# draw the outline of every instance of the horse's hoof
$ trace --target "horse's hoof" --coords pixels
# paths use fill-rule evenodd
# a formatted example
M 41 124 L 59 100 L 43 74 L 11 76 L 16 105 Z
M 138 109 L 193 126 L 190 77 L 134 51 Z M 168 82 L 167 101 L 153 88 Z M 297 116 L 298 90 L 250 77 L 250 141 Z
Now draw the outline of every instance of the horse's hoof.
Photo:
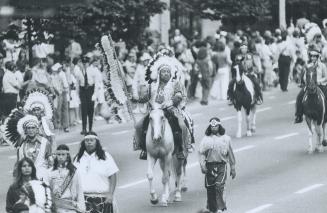
M 150 200 L 151 204 L 155 205 L 158 204 L 159 200 L 158 199 L 152 200 L 153 199 Z
M 247 136 L 250 137 L 252 136 L 252 132 L 251 131 L 247 131 Z
M 168 201 L 166 199 L 165 201 L 161 201 L 160 204 L 160 206 L 164 207 L 168 207 Z
M 151 193 L 151 195 L 149 196 L 151 196 L 150 200 L 151 204 L 155 205 L 158 204 L 159 201 L 157 196 L 156 193 Z
M 322 143 L 323 146 L 327 146 L 327 140 L 323 140 Z
M 236 138 L 241 138 L 242 137 L 241 134 L 236 134 Z
M 308 154 L 311 154 L 309 155 L 313 154 L 314 150 L 313 149 L 309 149 L 307 150 Z
M 254 129 L 253 127 L 251 130 L 252 133 L 255 133 L 256 131 L 255 127 Z
M 174 202 L 181 202 L 182 200 L 182 198 L 180 197 L 176 197 L 175 195 Z
M 182 192 L 187 192 L 188 191 L 188 187 L 187 186 L 183 186 L 181 189 Z

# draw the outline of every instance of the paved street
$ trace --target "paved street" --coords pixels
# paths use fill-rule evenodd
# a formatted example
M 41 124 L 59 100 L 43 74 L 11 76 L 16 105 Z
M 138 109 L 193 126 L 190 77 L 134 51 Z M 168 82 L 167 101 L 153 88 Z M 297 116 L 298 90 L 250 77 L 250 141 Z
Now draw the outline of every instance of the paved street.
M 222 121 L 228 135 L 232 136 L 232 145 L 236 154 L 236 179 L 229 178 L 226 191 L 228 212 L 237 213 L 253 213 L 257 212 L 278 213 L 294 212 L 301 213 L 327 213 L 326 199 L 327 195 L 327 171 L 326 167 L 327 153 L 315 153 L 311 155 L 307 154 L 308 138 L 305 123 L 293 125 L 295 100 L 298 89 L 295 85 L 291 85 L 289 92 L 283 93 L 277 88 L 270 91 L 264 92 L 264 104 L 258 107 L 257 122 L 257 133 L 252 137 L 245 137 L 245 123 L 244 123 L 243 139 L 236 139 L 236 111 L 225 102 L 215 102 L 206 106 L 201 106 L 196 102 L 189 107 L 195 121 L 197 143 L 203 137 L 209 118 L 217 115 Z M 188 171 L 188 190 L 182 197 L 183 201 L 179 203 L 172 203 L 167 207 L 154 207 L 150 205 L 148 185 L 146 179 L 146 161 L 138 160 L 139 151 L 132 151 L 132 140 L 133 128 L 131 124 L 115 125 L 109 126 L 98 121 L 96 129 L 105 147 L 114 157 L 120 169 L 116 196 L 121 213 L 133 212 L 148 213 L 164 213 L 177 212 L 184 213 L 195 212 L 205 206 L 206 198 L 206 192 L 204 186 L 204 178 L 199 169 L 196 151 L 189 156 Z M 12 168 L 16 158 L 13 148 L 0 148 L 0 168 L 2 172 L 0 179 L 1 184 L 0 189 L 0 212 L 4 212 L 6 192 L 12 181 Z M 71 133 L 58 136 L 58 144 L 65 143 L 70 145 L 72 154 L 76 154 L 81 137 L 77 129 Z M 161 192 L 161 185 L 160 172 L 157 167 L 156 191 Z

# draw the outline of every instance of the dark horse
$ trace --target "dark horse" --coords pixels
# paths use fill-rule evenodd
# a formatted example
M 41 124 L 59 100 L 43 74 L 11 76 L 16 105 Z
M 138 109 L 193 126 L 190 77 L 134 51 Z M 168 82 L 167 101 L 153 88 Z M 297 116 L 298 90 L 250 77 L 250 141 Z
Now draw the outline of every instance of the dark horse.
M 304 94 L 302 102 L 303 111 L 305 118 L 309 131 L 309 146 L 308 151 L 311 155 L 316 149 L 320 152 L 323 152 L 323 148 L 322 144 L 327 142 L 326 141 L 325 125 L 327 120 L 326 115 L 326 99 L 324 93 L 314 80 L 315 78 L 313 77 L 314 73 L 312 71 L 308 70 L 309 73 L 306 76 L 306 86 L 304 90 Z M 316 144 L 313 144 L 312 137 L 313 139 L 313 126 L 317 135 Z
M 237 111 L 238 128 L 237 131 L 236 137 L 239 138 L 242 136 L 242 108 L 244 108 L 246 115 L 247 131 L 246 135 L 249 136 L 253 136 L 251 135 L 255 132 L 256 126 L 255 128 L 256 112 L 256 105 L 254 99 L 254 86 L 252 82 L 249 77 L 248 77 L 244 74 L 243 69 L 240 69 L 238 65 L 231 70 L 235 73 L 232 73 L 236 76 L 236 80 L 233 86 L 233 88 L 231 92 L 234 100 L 233 103 L 234 107 Z

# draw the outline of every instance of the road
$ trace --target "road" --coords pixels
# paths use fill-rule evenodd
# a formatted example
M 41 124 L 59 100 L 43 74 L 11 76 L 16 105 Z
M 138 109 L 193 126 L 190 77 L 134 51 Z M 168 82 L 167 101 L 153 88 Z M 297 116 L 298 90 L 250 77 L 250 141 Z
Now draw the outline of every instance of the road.
M 195 131 L 197 143 L 203 136 L 210 117 L 217 116 L 221 119 L 228 135 L 232 136 L 232 144 L 236 157 L 236 166 L 237 176 L 234 180 L 228 179 L 226 186 L 226 196 L 228 212 L 237 213 L 284 213 L 288 212 L 307 213 L 327 213 L 327 204 L 325 200 L 327 196 L 327 171 L 326 167 L 327 157 L 327 152 L 321 153 L 315 153 L 311 155 L 307 154 L 308 138 L 307 129 L 304 123 L 293 125 L 295 99 L 298 92 L 297 86 L 291 85 L 289 92 L 282 92 L 276 88 L 264 93 L 264 104 L 258 106 L 257 121 L 257 131 L 253 137 L 246 137 L 243 130 L 243 138 L 235 139 L 236 129 L 236 111 L 224 102 L 213 101 L 209 106 L 202 106 L 196 103 L 192 104 L 189 109 L 193 115 L 196 127 Z M 204 177 L 200 171 L 196 151 L 190 155 L 187 172 L 188 191 L 182 194 L 183 202 L 175 203 L 170 203 L 168 207 L 151 206 L 149 199 L 149 192 L 146 177 L 146 161 L 138 160 L 139 152 L 132 151 L 132 139 L 133 129 L 131 124 L 113 125 L 98 124 L 95 130 L 99 135 L 104 146 L 113 156 L 120 169 L 116 196 L 119 207 L 121 213 L 133 212 L 148 213 L 167 213 L 176 212 L 185 213 L 196 212 L 205 206 L 206 200 L 206 192 L 204 186 Z M 13 148 L 0 148 L 0 168 L 2 172 L 0 190 L 0 206 L 1 212 L 5 212 L 5 198 L 7 190 L 12 180 L 11 173 L 15 158 Z M 72 153 L 76 154 L 81 138 L 77 130 L 67 134 L 61 135 L 57 137 L 58 144 L 65 143 L 70 145 Z M 162 192 L 159 168 L 157 168 L 155 181 L 157 192 Z M 245 123 L 242 128 L 245 130 Z

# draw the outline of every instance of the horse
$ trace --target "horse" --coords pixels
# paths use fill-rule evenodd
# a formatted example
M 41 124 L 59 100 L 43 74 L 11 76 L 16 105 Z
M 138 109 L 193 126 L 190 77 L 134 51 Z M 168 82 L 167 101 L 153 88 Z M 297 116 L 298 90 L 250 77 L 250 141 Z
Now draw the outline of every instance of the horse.
M 234 85 L 232 93 L 233 93 L 234 100 L 233 105 L 237 112 L 237 121 L 238 121 L 236 137 L 241 139 L 242 135 L 242 108 L 245 110 L 246 116 L 247 130 L 246 135 L 251 137 L 254 132 L 255 134 L 256 126 L 256 105 L 254 99 L 254 86 L 252 82 L 243 71 L 243 69 L 240 69 L 239 66 L 235 66 L 234 69 L 233 69 L 236 75 L 236 81 Z
M 302 102 L 304 116 L 308 127 L 309 143 L 308 153 L 311 154 L 317 149 L 319 152 L 323 152 L 323 144 L 326 144 L 327 140 L 326 139 L 326 129 L 325 127 L 327 119 L 326 112 L 326 98 L 323 92 L 317 84 L 313 79 L 313 71 L 307 77 L 306 81 L 308 82 L 306 88 L 305 86 L 305 91 Z M 316 145 L 315 147 L 312 139 L 314 134 L 313 127 L 317 136 Z
M 173 133 L 171 128 L 166 117 L 165 118 L 164 111 L 160 107 L 156 107 L 150 111 L 149 118 L 149 123 L 148 130 L 146 136 L 146 147 L 148 155 L 147 162 L 148 165 L 147 170 L 147 178 L 149 182 L 150 188 L 150 202 L 155 205 L 159 201 L 153 185 L 154 174 L 153 173 L 154 167 L 158 159 L 159 161 L 162 174 L 163 193 L 161 197 L 161 206 L 168 206 L 169 192 L 169 185 L 170 175 L 172 171 L 175 176 L 175 190 L 174 201 L 178 202 L 182 201 L 181 194 L 183 186 L 183 176 L 185 173 L 186 163 L 186 159 L 179 159 L 173 154 L 174 148 L 174 142 Z

